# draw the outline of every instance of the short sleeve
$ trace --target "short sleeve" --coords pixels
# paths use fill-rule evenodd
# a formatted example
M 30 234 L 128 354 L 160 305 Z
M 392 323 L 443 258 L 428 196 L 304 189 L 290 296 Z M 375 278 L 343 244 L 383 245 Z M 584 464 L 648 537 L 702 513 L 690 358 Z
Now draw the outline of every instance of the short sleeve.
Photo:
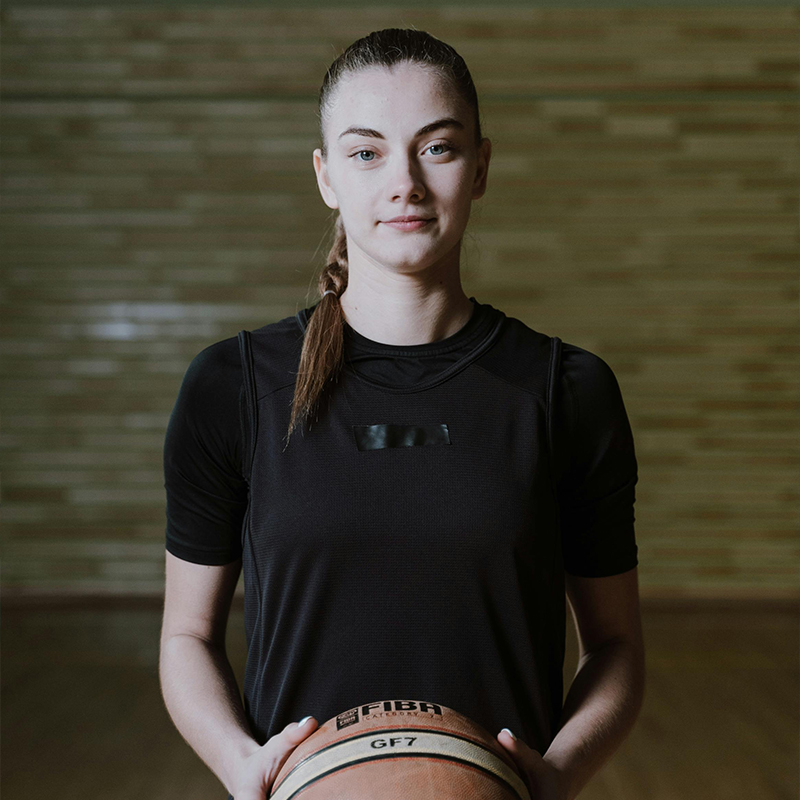
M 237 336 L 208 346 L 194 358 L 187 369 L 168 423 L 163 451 L 164 484 L 166 491 L 166 549 L 181 559 L 205 565 L 224 565 L 241 557 L 241 529 L 248 502 L 249 488 L 242 469 L 242 404 L 243 400 L 242 375 Z
M 611 368 L 600 357 L 574 345 L 562 343 L 561 376 L 555 420 L 555 439 L 562 456 L 558 485 L 564 568 L 566 572 L 583 577 L 601 577 L 620 574 L 638 565 L 638 548 L 635 540 L 634 519 L 635 487 L 638 475 L 633 436 L 617 380 Z

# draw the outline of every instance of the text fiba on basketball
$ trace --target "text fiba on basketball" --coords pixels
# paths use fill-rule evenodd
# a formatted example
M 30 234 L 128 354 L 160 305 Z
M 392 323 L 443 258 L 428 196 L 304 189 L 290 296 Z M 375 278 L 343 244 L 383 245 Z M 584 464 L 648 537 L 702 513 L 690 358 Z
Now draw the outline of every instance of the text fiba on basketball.
M 337 716 L 337 729 L 355 724 L 361 720 L 374 716 L 416 715 L 421 713 L 442 715 L 441 707 L 435 703 L 412 701 L 395 700 L 368 704 L 354 708 Z

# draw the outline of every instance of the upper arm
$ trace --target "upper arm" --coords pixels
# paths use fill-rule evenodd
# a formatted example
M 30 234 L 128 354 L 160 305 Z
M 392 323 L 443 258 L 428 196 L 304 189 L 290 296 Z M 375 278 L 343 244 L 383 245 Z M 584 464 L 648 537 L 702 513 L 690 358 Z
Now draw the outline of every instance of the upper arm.
M 587 578 L 612 577 L 633 569 L 639 563 L 634 524 L 635 487 L 638 480 L 638 469 L 632 432 L 618 382 L 610 366 L 598 356 L 581 348 L 566 344 L 562 354 L 562 378 L 555 413 L 555 441 L 554 456 L 556 460 L 563 560 L 565 572 Z
M 638 655 L 643 656 L 644 649 L 638 587 L 638 567 L 634 568 L 620 574 L 602 577 L 581 577 L 565 572 L 565 586 L 578 634 L 581 660 L 587 654 L 611 643 L 617 642 L 630 644 Z
M 166 577 L 162 642 L 174 635 L 189 634 L 215 645 L 224 646 L 230 605 L 241 570 L 241 533 L 249 498 L 249 487 L 242 470 L 243 436 L 241 413 L 242 372 L 236 337 L 230 337 L 206 348 L 193 359 L 185 373 L 166 431 L 163 454 L 166 497 Z
M 217 646 L 224 646 L 228 618 L 233 596 L 241 570 L 242 563 L 241 558 L 226 565 L 214 566 L 195 563 L 181 559 L 166 550 L 166 576 L 164 610 L 161 635 L 162 643 L 171 636 L 178 634 L 187 634 L 195 636 Z
M 243 470 L 244 436 L 242 412 L 243 390 L 242 371 L 236 337 L 230 337 L 206 348 L 193 359 L 185 374 L 165 432 L 163 453 L 164 485 L 166 492 L 166 546 L 168 551 L 180 559 L 197 564 L 228 565 L 241 556 L 242 530 L 249 498 L 249 485 Z

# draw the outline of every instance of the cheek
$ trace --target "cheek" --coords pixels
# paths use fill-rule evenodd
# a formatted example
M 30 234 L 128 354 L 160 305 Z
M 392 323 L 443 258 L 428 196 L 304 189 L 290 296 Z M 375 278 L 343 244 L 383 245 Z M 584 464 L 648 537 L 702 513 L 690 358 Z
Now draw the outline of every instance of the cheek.
M 375 215 L 374 211 L 377 207 L 375 187 L 365 181 L 351 180 L 342 184 L 341 192 L 338 196 L 340 200 L 340 210 L 347 224 L 348 218 L 352 226 L 363 226 L 371 223 Z
M 467 177 L 461 176 L 458 182 L 453 189 L 452 199 L 454 212 L 459 218 L 469 217 L 472 200 L 472 181 Z
M 448 176 L 448 194 L 453 200 L 453 202 L 459 205 L 468 204 L 471 198 L 473 182 L 473 177 L 472 172 L 465 169 L 461 169 L 453 172 L 452 176 Z

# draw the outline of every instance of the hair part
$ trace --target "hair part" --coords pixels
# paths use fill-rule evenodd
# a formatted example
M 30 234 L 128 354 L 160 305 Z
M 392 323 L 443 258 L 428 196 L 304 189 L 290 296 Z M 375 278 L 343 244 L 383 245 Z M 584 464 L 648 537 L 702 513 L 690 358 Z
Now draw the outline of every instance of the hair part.
M 454 48 L 425 31 L 413 29 L 388 28 L 374 32 L 353 42 L 330 66 L 325 74 L 318 98 L 318 112 L 322 157 L 327 158 L 328 152 L 324 124 L 334 100 L 335 91 L 344 78 L 366 68 L 381 67 L 390 69 L 399 64 L 409 63 L 431 70 L 473 111 L 476 148 L 481 146 L 482 137 L 477 93 L 467 65 Z M 348 285 L 348 266 L 346 233 L 341 215 L 337 214 L 333 231 L 332 243 L 317 282 L 320 298 L 309 320 L 305 330 L 286 440 L 286 447 L 294 429 L 305 420 L 310 423 L 311 417 L 315 415 L 324 393 L 338 377 L 343 366 L 344 352 L 344 316 L 339 299 Z M 334 294 L 324 294 L 331 289 Z

